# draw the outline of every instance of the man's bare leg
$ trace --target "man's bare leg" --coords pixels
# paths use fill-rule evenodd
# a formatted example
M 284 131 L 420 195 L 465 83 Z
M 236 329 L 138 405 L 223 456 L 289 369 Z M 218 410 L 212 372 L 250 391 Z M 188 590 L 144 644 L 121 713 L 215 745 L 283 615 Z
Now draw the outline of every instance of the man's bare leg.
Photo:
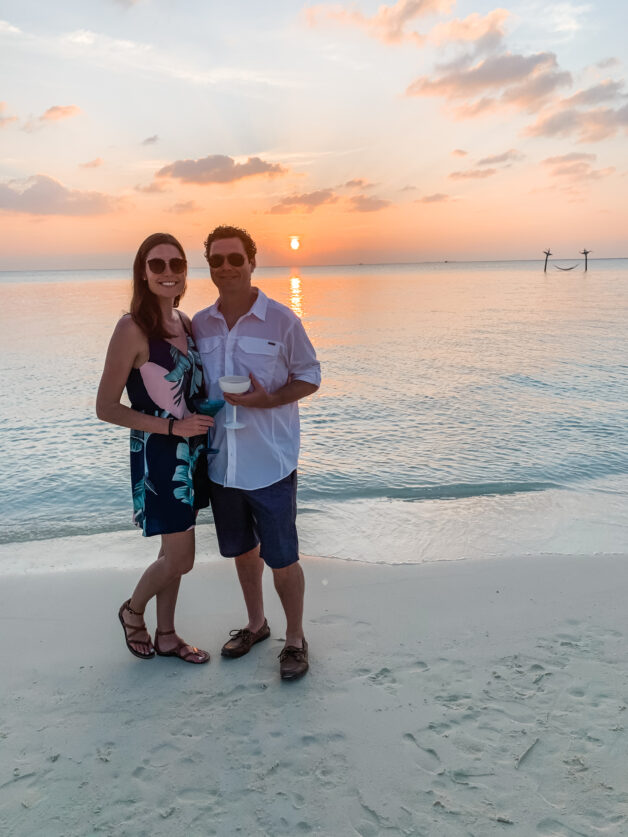
M 242 590 L 249 620 L 246 629 L 254 633 L 260 630 L 265 620 L 263 600 L 262 577 L 265 564 L 259 554 L 259 546 L 236 557 L 235 562 L 238 577 Z
M 303 571 L 299 562 L 295 562 L 287 567 L 273 570 L 274 583 L 285 613 L 287 622 L 286 633 L 286 645 L 301 648 L 304 634 L 302 625 L 304 600 L 305 582 Z

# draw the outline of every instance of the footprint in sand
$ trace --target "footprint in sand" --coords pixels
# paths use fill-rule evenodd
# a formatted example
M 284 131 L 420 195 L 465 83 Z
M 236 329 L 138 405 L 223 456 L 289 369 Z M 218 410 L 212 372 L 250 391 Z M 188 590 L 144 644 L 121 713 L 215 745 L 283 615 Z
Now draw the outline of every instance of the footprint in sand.
M 421 746 L 415 737 L 412 733 L 405 733 L 402 739 L 412 745 L 413 757 L 418 767 L 432 774 L 436 773 L 441 767 L 441 762 L 439 757 L 435 750 L 431 748 Z
M 542 835 L 542 837 L 589 837 L 589 835 L 583 832 L 571 828 L 563 824 L 556 820 L 550 819 L 544 819 L 537 825 L 537 834 Z

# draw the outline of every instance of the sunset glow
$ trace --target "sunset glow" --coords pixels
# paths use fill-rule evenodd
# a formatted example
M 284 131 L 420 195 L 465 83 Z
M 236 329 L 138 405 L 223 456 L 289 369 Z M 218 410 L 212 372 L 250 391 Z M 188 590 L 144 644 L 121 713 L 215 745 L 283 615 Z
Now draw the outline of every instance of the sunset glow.
M 626 73 L 622 0 L 593 4 L 513 0 L 505 6 L 470 0 L 408 0 L 256 5 L 235 3 L 219 10 L 197 0 L 174 6 L 162 0 L 100 0 L 95 4 L 35 4 L 6 0 L 0 22 L 0 43 L 6 67 L 0 110 L 3 158 L 0 174 L 0 243 L 5 268 L 127 266 L 143 236 L 165 228 L 179 236 L 193 265 L 203 265 L 202 242 L 211 226 L 230 222 L 250 229 L 258 243 L 260 265 L 286 264 L 307 236 L 307 264 L 329 264 L 496 258 L 541 258 L 545 247 L 568 259 L 587 246 L 599 257 L 621 255 L 626 251 Z

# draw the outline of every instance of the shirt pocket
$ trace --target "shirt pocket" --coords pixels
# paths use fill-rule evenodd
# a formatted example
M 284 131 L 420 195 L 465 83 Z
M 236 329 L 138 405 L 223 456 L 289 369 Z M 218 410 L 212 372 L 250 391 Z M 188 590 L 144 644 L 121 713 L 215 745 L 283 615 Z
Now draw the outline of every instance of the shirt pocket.
M 196 340 L 196 347 L 201 357 L 206 378 L 209 381 L 217 381 L 224 373 L 224 354 L 222 349 L 223 339 L 218 336 L 201 338 Z
M 284 369 L 287 377 L 287 371 L 283 357 L 284 344 L 278 341 L 273 341 L 262 338 L 243 336 L 238 339 L 237 346 L 237 356 L 238 364 L 245 374 L 252 373 L 266 389 L 270 387 L 274 390 L 287 381 L 278 379 Z

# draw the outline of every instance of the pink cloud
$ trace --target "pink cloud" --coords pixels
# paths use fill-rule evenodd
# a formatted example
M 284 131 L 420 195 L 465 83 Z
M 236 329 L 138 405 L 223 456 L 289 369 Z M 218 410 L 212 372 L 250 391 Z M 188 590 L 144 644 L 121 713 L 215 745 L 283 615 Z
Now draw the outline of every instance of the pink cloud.
M 450 153 L 454 156 L 460 157 L 464 157 L 468 155 L 468 151 L 461 149 L 455 149 Z
M 35 175 L 20 183 L 15 182 L 0 184 L 0 210 L 36 215 L 87 216 L 104 214 L 114 211 L 120 207 L 120 200 L 102 193 L 76 190 L 70 189 L 51 177 L 44 175 Z
M 483 179 L 492 176 L 496 173 L 496 169 L 488 168 L 486 169 L 475 169 L 463 171 L 457 171 L 453 172 L 448 176 L 452 179 L 460 180 L 469 179 Z
M 624 81 L 615 81 L 608 79 L 596 85 L 581 91 L 580 91 L 562 102 L 566 106 L 580 106 L 595 105 L 606 101 L 610 101 L 622 95 L 622 89 L 624 86 Z
M 575 181 L 578 180 L 599 180 L 611 174 L 616 170 L 612 167 L 608 167 L 603 169 L 595 169 L 591 166 L 596 159 L 596 155 L 589 153 L 577 153 L 573 152 L 564 155 L 549 157 L 542 161 L 544 165 L 551 167 L 550 175 L 554 177 L 565 178 Z
M 475 12 L 463 19 L 456 19 L 438 24 L 431 30 L 429 38 L 439 45 L 450 43 L 473 43 L 476 53 L 493 50 L 501 43 L 505 35 L 505 24 L 511 13 L 504 9 L 496 9 L 483 16 Z
M 258 157 L 249 157 L 245 163 L 237 163 L 231 157 L 223 155 L 211 155 L 204 158 L 195 160 L 189 159 L 177 161 L 162 168 L 156 173 L 156 177 L 171 177 L 186 183 L 206 184 L 211 183 L 227 183 L 250 177 L 261 175 L 272 177 L 285 174 L 287 170 L 280 165 L 267 162 Z
M 40 121 L 48 122 L 51 121 L 57 121 L 77 116 L 81 111 L 80 107 L 73 105 L 66 106 L 53 106 L 47 109 L 39 118 Z
M 324 204 L 328 204 L 337 202 L 338 198 L 330 188 L 309 193 L 297 194 L 285 197 L 277 204 L 272 207 L 269 211 L 270 214 L 311 213 L 318 207 Z
M 99 157 L 84 163 L 78 164 L 82 168 L 90 169 L 93 168 L 97 168 L 103 165 L 104 161 L 102 158 Z
M 484 59 L 469 67 L 464 66 L 447 72 L 436 78 L 423 76 L 415 80 L 406 90 L 407 96 L 438 96 L 450 101 L 468 100 L 455 111 L 462 118 L 473 117 L 486 111 L 505 106 L 514 106 L 532 110 L 541 106 L 557 88 L 571 83 L 571 73 L 560 71 L 554 53 L 543 53 L 527 56 L 509 53 L 505 53 Z M 472 97 L 478 97 L 474 102 Z
M 557 110 L 546 116 L 541 116 L 525 132 L 532 136 L 564 136 L 577 135 L 579 142 L 596 142 L 615 135 L 619 129 L 628 128 L 628 104 L 619 109 L 607 108 L 599 108 L 587 111 L 582 111 L 575 108 L 566 108 Z
M 341 6 L 325 4 L 311 7 L 306 13 L 310 25 L 316 25 L 322 20 L 330 20 L 337 23 L 355 26 L 363 29 L 370 35 L 388 44 L 410 41 L 421 44 L 425 41 L 425 36 L 415 31 L 407 31 L 407 25 L 418 18 L 439 13 L 449 13 L 455 4 L 455 0 L 399 0 L 391 5 L 381 5 L 376 13 L 370 17 L 355 8 L 348 10 Z
M 488 156 L 479 160 L 478 165 L 481 166 L 492 166 L 502 164 L 509 164 L 523 160 L 525 156 L 515 149 L 511 149 L 507 151 L 497 155 Z

